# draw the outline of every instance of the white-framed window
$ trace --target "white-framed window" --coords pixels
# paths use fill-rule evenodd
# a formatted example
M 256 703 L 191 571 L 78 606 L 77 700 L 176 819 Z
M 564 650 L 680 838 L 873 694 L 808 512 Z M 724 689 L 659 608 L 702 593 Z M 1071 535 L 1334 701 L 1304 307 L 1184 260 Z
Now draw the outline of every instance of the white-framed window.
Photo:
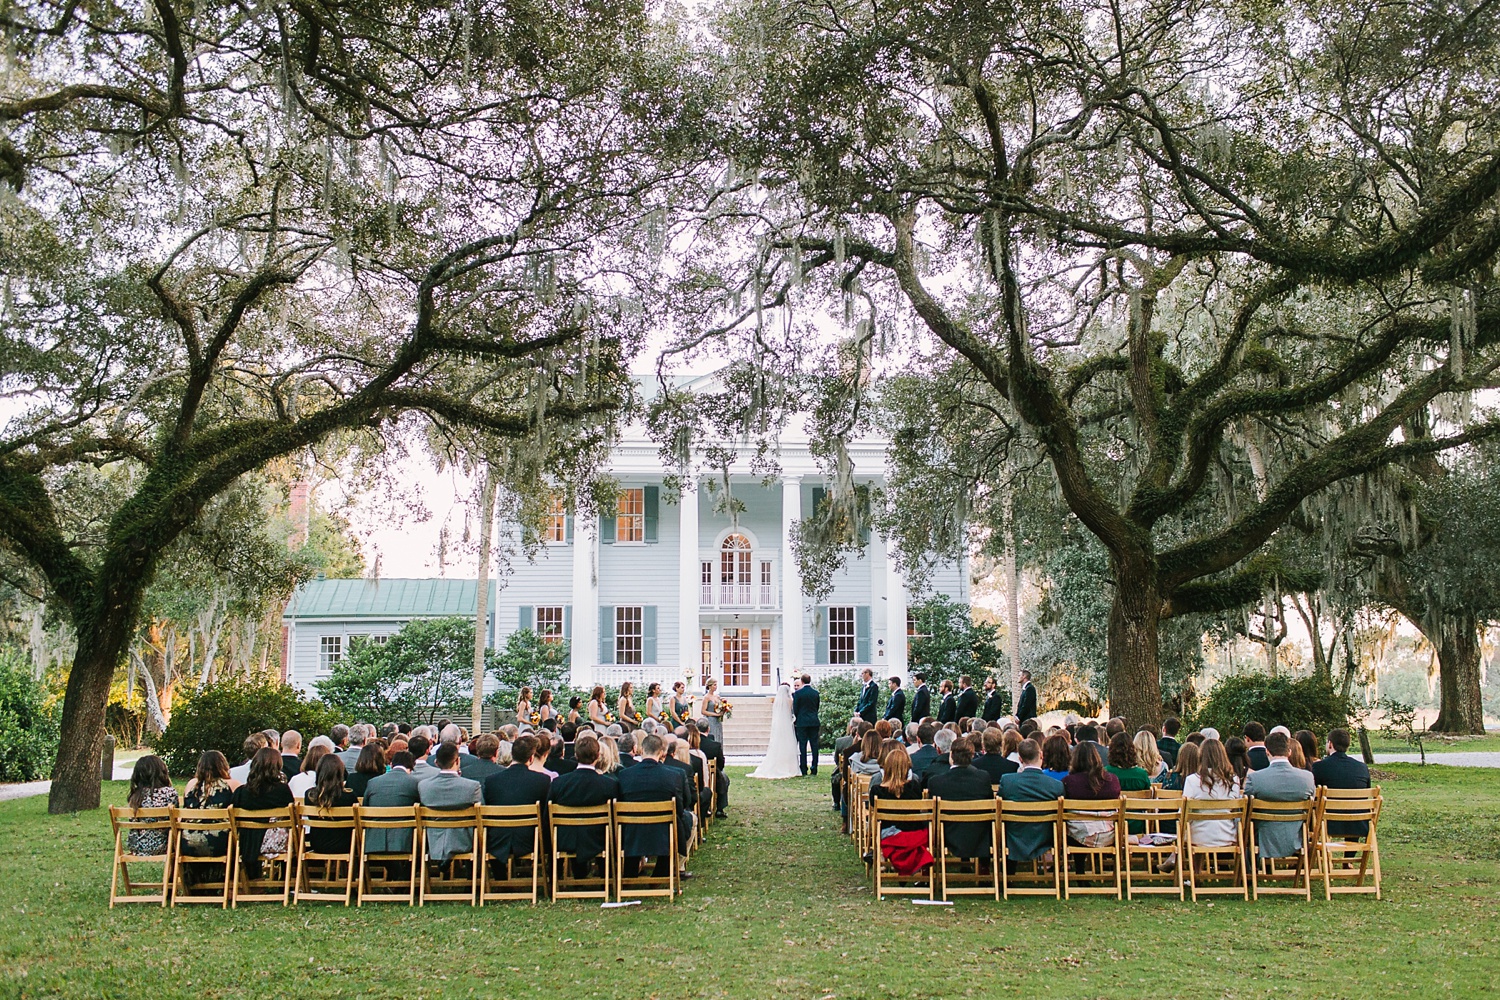
M 320 637 L 320 665 L 323 671 L 331 671 L 333 665 L 342 660 L 344 644 L 343 636 L 334 635 Z
M 760 633 L 760 639 L 761 684 L 768 687 L 772 682 L 772 631 L 768 628 L 761 628 Z
M 542 642 L 560 642 L 564 637 L 565 622 L 563 606 L 537 606 L 535 610 L 535 632 Z
M 371 642 L 378 645 L 384 645 L 391 636 L 384 634 L 376 634 L 369 637 Z
M 645 542 L 645 492 L 643 488 L 628 488 L 620 490 L 617 508 L 615 541 L 627 543 L 634 542 Z
M 567 521 L 566 500 L 565 496 L 555 495 L 550 498 L 548 511 L 544 525 L 543 540 L 550 544 L 560 544 L 566 542 L 566 529 Z
M 617 606 L 615 610 L 615 663 L 621 665 L 643 665 L 643 610 L 641 606 Z
M 851 606 L 833 606 L 828 608 L 829 663 L 833 665 L 851 665 L 855 663 L 856 638 L 855 609 Z
M 774 603 L 774 589 L 771 560 L 763 560 L 760 564 L 760 604 L 768 607 Z
M 713 605 L 713 561 L 701 561 L 700 587 L 701 591 L 701 605 Z
M 725 538 L 721 546 L 720 561 L 721 604 L 728 606 L 748 606 L 750 602 L 751 576 L 751 544 L 742 534 L 731 534 Z
M 712 677 L 713 669 L 713 633 L 711 629 L 701 629 L 700 684 L 705 686 Z

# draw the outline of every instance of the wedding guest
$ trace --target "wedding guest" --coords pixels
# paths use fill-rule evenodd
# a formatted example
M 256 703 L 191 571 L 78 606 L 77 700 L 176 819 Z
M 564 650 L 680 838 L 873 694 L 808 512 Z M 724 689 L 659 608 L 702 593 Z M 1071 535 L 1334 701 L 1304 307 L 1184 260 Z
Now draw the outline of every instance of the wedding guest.
M 442 742 L 434 755 L 435 773 L 421 780 L 418 789 L 420 804 L 429 808 L 450 810 L 466 808 L 481 801 L 482 788 L 478 782 L 463 778 L 459 772 L 458 748 L 455 742 Z M 454 855 L 469 852 L 473 845 L 472 829 L 434 829 L 426 834 L 427 860 L 442 865 L 447 864 Z
M 1298 742 L 1289 738 L 1287 758 L 1293 767 L 1299 770 L 1310 773 L 1310 768 L 1307 763 L 1303 750 Z M 1270 746 L 1273 737 L 1278 735 L 1274 729 L 1267 737 L 1267 745 Z M 1272 757 L 1274 764 L 1274 753 Z
M 1245 724 L 1242 730 L 1248 764 L 1248 770 L 1259 770 L 1269 766 L 1269 756 L 1265 746 L 1267 731 L 1264 725 L 1256 721 L 1252 721 Z
M 1069 774 L 1062 782 L 1066 799 L 1115 799 L 1120 797 L 1120 785 L 1115 775 L 1105 770 L 1096 748 L 1097 744 L 1091 741 L 1082 741 L 1074 750 Z M 1071 842 L 1088 847 L 1105 846 L 1114 842 L 1114 822 L 1107 820 L 1068 820 L 1067 835 Z M 1079 857 L 1080 866 L 1087 859 Z
M 913 774 L 914 780 L 923 783 L 930 777 L 947 770 L 950 765 L 949 754 L 952 747 L 959 737 L 951 730 L 945 728 L 935 732 L 933 744 L 936 756 L 918 769 L 914 767 Z
M 1313 765 L 1312 771 L 1316 785 L 1336 789 L 1369 789 L 1371 780 L 1368 767 L 1360 760 L 1350 757 L 1347 752 L 1351 743 L 1349 731 L 1342 728 L 1330 729 L 1327 740 L 1327 755 Z M 1363 838 L 1368 835 L 1368 823 L 1364 821 L 1328 821 L 1327 828 L 1330 836 Z
M 933 860 L 928 842 L 928 823 L 921 821 L 896 821 L 882 827 L 880 848 L 883 854 L 902 875 L 910 875 L 931 864 Z M 898 745 L 885 757 L 882 778 L 877 782 L 872 782 L 869 795 L 872 804 L 880 800 L 919 800 L 923 798 L 920 782 L 912 777 L 909 758 L 904 748 Z
M 1222 742 L 1216 739 L 1205 739 L 1200 748 L 1200 759 L 1197 771 L 1185 779 L 1183 792 L 1186 799 L 1205 800 L 1227 800 L 1241 797 L 1242 786 Z M 1233 848 L 1237 843 L 1237 820 L 1204 820 L 1191 823 L 1192 842 L 1196 846 Z
M 851 775 L 870 776 L 877 779 L 881 772 L 880 761 L 882 740 L 873 728 L 866 731 L 858 750 L 848 756 L 848 764 Z
M 147 754 L 138 759 L 133 767 L 126 804 L 133 809 L 173 808 L 179 805 L 178 793 L 172 784 L 164 760 L 153 754 Z M 167 820 L 160 820 L 162 830 L 132 830 L 127 833 L 126 848 L 129 853 L 139 855 L 158 855 L 166 853 L 168 839 Z
M 346 773 L 352 770 L 357 764 L 359 756 L 365 744 L 374 734 L 373 727 L 363 723 L 356 723 L 348 731 L 348 746 L 339 750 L 337 755 L 343 763 Z
M 231 768 L 230 777 L 236 787 L 244 783 L 247 779 L 252 759 L 259 750 L 268 746 L 269 742 L 263 732 L 255 732 L 248 735 L 243 742 L 242 748 L 243 760 L 241 764 Z
M 721 740 L 711 735 L 706 719 L 698 719 L 697 724 L 698 748 L 706 759 L 715 761 L 716 767 L 715 775 L 717 807 L 716 818 L 727 818 L 727 810 L 730 781 L 727 771 L 727 764 Z
M 410 740 L 408 750 L 413 755 L 415 762 L 412 771 L 413 775 L 419 782 L 437 773 L 437 768 L 433 765 L 428 755 L 431 745 L 428 738 L 424 735 L 417 735 Z
M 332 752 L 332 743 L 320 743 L 315 740 L 302 762 L 301 770 L 287 782 L 294 801 L 302 801 L 307 791 L 313 787 L 316 781 L 316 769 L 322 758 Z
M 655 733 L 646 736 L 641 743 L 642 760 L 637 766 L 620 772 L 614 780 L 618 782 L 619 791 L 618 800 L 624 802 L 674 802 L 677 810 L 679 851 L 690 841 L 692 820 L 684 779 L 679 770 L 663 765 L 666 755 L 666 741 Z M 646 857 L 656 858 L 653 877 L 667 877 L 671 866 L 670 831 L 661 825 L 626 826 L 623 832 L 620 846 L 624 853 L 623 875 L 627 878 L 639 877 L 642 860 Z M 690 877 L 690 873 L 683 872 L 681 877 Z
M 1240 737 L 1230 737 L 1224 744 L 1227 757 L 1242 787 L 1246 777 L 1253 768 L 1248 753 L 1248 748 L 1244 739 Z
M 1151 784 L 1151 774 L 1139 764 L 1136 747 L 1124 732 L 1119 732 L 1111 738 L 1108 754 L 1108 763 L 1103 770 L 1116 777 L 1121 791 L 1149 791 Z M 1149 734 L 1141 734 L 1146 737 L 1145 742 L 1154 750 L 1154 743 Z
M 1163 723 L 1162 729 L 1163 735 L 1157 742 L 1158 751 L 1161 757 L 1167 764 L 1169 768 L 1175 766 L 1177 752 L 1181 749 L 1182 743 L 1176 738 L 1181 729 L 1181 721 L 1175 717 L 1168 717 Z
M 1156 738 L 1150 730 L 1141 729 L 1132 740 L 1136 755 L 1137 764 L 1147 772 L 1152 783 L 1159 783 L 1170 769 L 1165 760 L 1161 757 Z
M 1041 768 L 1047 776 L 1061 783 L 1071 769 L 1072 749 L 1066 736 L 1061 733 L 1056 733 L 1046 738 L 1041 748 Z M 1020 747 L 1018 746 L 1018 756 L 1020 756 Z M 1024 757 L 1021 758 L 1024 767 Z
M 1245 796 L 1270 801 L 1291 802 L 1311 800 L 1316 793 L 1314 778 L 1310 772 L 1293 765 L 1287 753 L 1292 748 L 1301 749 L 1286 733 L 1273 730 L 1263 742 L 1269 761 L 1268 767 L 1250 772 L 1245 784 Z M 1299 853 L 1303 845 L 1304 824 L 1300 822 L 1258 822 L 1253 825 L 1260 859 L 1288 857 Z
M 346 782 L 346 772 L 341 756 L 329 754 L 324 756 L 317 766 L 315 786 L 305 793 L 304 802 L 315 809 L 318 815 L 328 817 L 331 810 L 353 806 L 358 800 L 358 795 Z M 350 850 L 353 829 L 329 828 L 313 826 L 308 832 L 309 845 L 314 853 L 344 854 Z M 362 748 L 361 761 L 365 749 L 378 749 L 366 745 Z
M 363 805 L 370 807 L 409 807 L 419 803 L 418 782 L 411 772 L 416 761 L 408 750 L 397 750 L 390 755 L 390 769 L 383 775 L 371 778 L 364 791 Z M 365 850 L 370 853 L 398 853 L 411 851 L 414 829 L 369 829 L 365 836 Z M 392 871 L 392 877 L 402 878 L 407 876 L 403 864 L 399 873 Z
M 1311 731 L 1304 729 L 1296 732 L 1293 737 L 1294 741 L 1299 745 L 1302 751 L 1306 768 L 1311 769 L 1319 760 L 1318 746 L 1315 736 Z
M 909 759 L 913 768 L 919 773 L 929 765 L 939 754 L 933 743 L 939 728 L 932 722 L 924 722 L 918 728 L 918 740 L 920 745 L 916 752 L 910 754 Z
M 1002 756 L 1014 763 L 1019 764 L 1019 759 L 1017 752 L 1019 745 L 1024 738 L 1018 728 L 1002 729 L 1000 752 Z
M 184 789 L 183 806 L 188 809 L 221 809 L 233 805 L 233 788 L 229 778 L 229 766 L 223 754 L 216 750 L 208 750 L 200 755 L 195 774 Z M 227 844 L 228 832 L 184 830 L 179 848 L 184 854 L 205 857 L 224 855 Z M 191 882 L 216 882 L 224 878 L 222 865 L 193 864 L 181 867 L 185 877 Z
M 292 804 L 294 800 L 285 778 L 279 752 L 268 747 L 264 747 L 254 755 L 245 783 L 235 790 L 232 803 L 235 808 L 246 810 L 262 810 L 279 809 Z M 252 881 L 261 878 L 261 856 L 263 849 L 269 854 L 275 854 L 285 847 L 285 831 L 243 830 L 238 837 L 241 868 Z M 320 759 L 328 759 L 333 756 L 326 748 Z
M 302 750 L 302 736 L 297 730 L 289 730 L 281 735 L 280 744 L 283 761 L 284 776 L 289 780 L 300 771 L 300 757 Z
M 463 777 L 483 783 L 488 777 L 502 770 L 502 766 L 497 762 L 502 741 L 497 734 L 487 733 L 475 737 L 470 744 L 472 755 L 469 759 L 461 764 L 460 772 Z
M 1035 740 L 1025 739 L 1018 748 L 1019 766 L 1016 772 L 1002 777 L 999 789 L 999 798 L 1015 801 L 1054 801 L 1065 794 L 1062 781 L 1048 775 L 1042 768 L 1042 750 Z M 1006 831 L 1006 847 L 1010 856 L 1008 864 L 1039 859 L 1047 860 L 1053 848 L 1053 825 L 1039 823 L 1009 825 Z
M 597 770 L 598 754 L 601 748 L 597 741 L 585 740 L 574 748 L 577 766 L 573 772 L 561 776 L 551 784 L 547 798 L 551 804 L 576 808 L 602 806 L 620 795 L 619 783 L 614 778 Z M 573 877 L 580 879 L 588 876 L 592 861 L 604 853 L 606 827 L 558 827 L 556 850 L 575 855 L 571 864 Z
M 510 766 L 487 777 L 483 783 L 483 803 L 492 806 L 510 806 L 531 805 L 546 802 L 550 793 L 552 780 L 543 768 L 543 743 L 540 737 L 521 734 L 512 744 Z M 491 856 L 503 865 L 511 856 L 523 857 L 530 854 L 532 840 L 531 831 L 501 829 L 490 831 L 488 845 Z M 589 739 L 581 742 L 594 744 L 597 753 L 598 740 Z
M 1166 791 L 1184 791 L 1186 778 L 1197 771 L 1199 765 L 1200 751 L 1198 744 L 1184 743 L 1179 749 L 1175 766 L 1163 779 L 1161 788 Z
M 992 727 L 983 732 L 982 738 L 984 753 L 974 759 L 974 766 L 986 773 L 992 785 L 998 785 L 1004 775 L 1019 771 L 1019 753 L 1013 761 L 1004 751 L 1007 732 L 1017 732 L 1013 730 L 1003 731 Z M 1020 742 L 1018 739 L 1016 746 L 1018 751 Z
M 995 796 L 990 777 L 987 773 L 973 766 L 973 752 L 969 736 L 955 742 L 949 752 L 950 768 L 928 780 L 927 789 L 932 796 L 945 802 L 988 801 L 992 806 Z M 957 856 L 964 859 L 989 856 L 993 841 L 994 817 L 993 810 L 987 821 L 980 823 L 945 823 L 943 829 L 945 842 Z
M 621 756 L 616 739 L 608 737 L 592 741 L 598 743 L 598 757 L 596 768 L 601 774 L 614 774 L 621 769 Z M 575 770 L 577 769 L 576 758 L 576 743 L 575 746 Z M 592 742 L 588 739 L 583 742 Z
M 386 770 L 386 756 L 384 751 L 376 740 L 369 740 L 363 747 L 355 765 L 354 772 L 345 774 L 345 784 L 353 793 L 356 799 L 362 798 L 370 780 L 384 774 Z

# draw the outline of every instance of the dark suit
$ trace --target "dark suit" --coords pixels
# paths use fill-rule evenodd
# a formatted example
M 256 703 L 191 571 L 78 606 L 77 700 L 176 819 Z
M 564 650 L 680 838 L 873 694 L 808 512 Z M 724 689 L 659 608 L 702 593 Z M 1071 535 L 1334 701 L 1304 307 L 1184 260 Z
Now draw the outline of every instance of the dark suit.
M 698 802 L 698 786 L 694 782 L 695 776 L 701 778 L 701 776 L 694 765 L 688 764 L 669 756 L 662 762 L 667 766 L 672 768 L 681 773 L 688 810 L 696 809 Z
M 924 683 L 919 685 L 914 689 L 912 703 L 912 721 L 918 721 L 931 715 L 931 693 L 929 687 Z
M 1000 753 L 980 755 L 974 759 L 974 766 L 988 775 L 992 785 L 998 785 L 1004 775 L 1017 773 L 1019 766 L 1016 762 L 1010 760 Z
M 856 713 L 870 723 L 877 721 L 877 709 L 879 694 L 878 686 L 872 678 L 862 689 L 856 707 Z
M 917 750 L 910 753 L 910 769 L 912 775 L 920 775 L 926 767 L 938 757 L 935 747 L 930 744 L 924 744 Z
M 708 734 L 701 734 L 700 739 L 700 749 L 708 760 L 714 761 L 716 765 L 715 779 L 717 795 L 717 807 L 721 811 L 727 808 L 728 802 L 729 779 L 726 772 L 726 762 L 722 743 Z
M 808 759 L 811 755 L 811 773 L 816 775 L 819 762 L 820 706 L 821 700 L 819 691 L 811 685 L 804 685 L 791 694 L 794 729 L 799 748 L 799 766 L 802 774 L 809 774 Z M 873 722 L 873 705 L 870 716 Z M 865 695 L 861 695 L 861 705 Z
M 1168 762 L 1169 767 L 1175 767 L 1178 753 L 1182 745 L 1180 741 L 1168 736 L 1164 736 L 1157 740 L 1158 750 L 1163 759 Z
M 948 768 L 928 781 L 926 787 L 933 797 L 947 802 L 994 801 L 994 793 L 991 781 L 986 773 L 972 766 Z M 943 834 L 948 850 L 962 858 L 972 858 L 986 855 L 992 842 L 993 818 L 984 823 L 943 823 Z
M 1028 681 L 1021 686 L 1018 698 L 1016 716 L 1019 723 L 1036 717 L 1038 713 L 1037 693 L 1033 683 Z
M 488 776 L 483 783 L 484 805 L 507 806 L 529 805 L 547 802 L 551 787 L 551 779 L 544 773 L 531 770 L 527 765 L 513 764 Z M 488 831 L 487 848 L 490 855 L 502 863 L 513 856 L 522 857 L 531 854 L 531 837 L 528 831 L 521 830 L 502 829 Z M 542 821 L 545 826 L 545 809 L 542 810 Z
M 958 692 L 956 710 L 958 719 L 978 717 L 980 705 L 978 692 L 970 686 Z
M 300 761 L 297 755 L 284 753 L 282 755 L 283 767 L 283 772 L 287 780 L 291 780 L 300 770 Z
M 362 804 L 369 807 L 403 807 L 416 805 L 419 801 L 418 780 L 410 771 L 402 768 L 393 768 L 385 774 L 372 777 L 366 786 Z M 366 834 L 365 843 L 367 851 L 371 853 L 395 853 L 411 851 L 413 833 L 411 829 L 401 830 L 370 829 Z
M 632 753 L 620 752 L 620 768 L 626 768 L 634 766 L 640 761 Z
M 1255 771 L 1262 770 L 1270 766 L 1270 758 L 1268 752 L 1264 746 L 1248 747 L 1247 754 L 1250 765 L 1250 769 Z
M 600 806 L 620 796 L 620 785 L 614 777 L 600 773 L 591 767 L 579 767 L 551 783 L 548 797 L 552 804 L 577 808 Z M 606 836 L 604 825 L 583 827 L 560 827 L 557 831 L 556 850 L 575 854 L 573 873 L 575 878 L 586 878 L 591 860 L 604 852 Z
M 904 726 L 905 722 L 905 712 L 906 694 L 903 689 L 898 688 L 893 692 L 888 700 L 883 718 L 894 720 Z
M 619 802 L 675 802 L 678 815 L 679 845 L 685 844 L 685 837 L 690 828 L 682 772 L 650 758 L 645 758 L 635 767 L 618 772 L 616 779 L 619 786 Z M 623 829 L 621 846 L 626 857 L 625 874 L 629 878 L 638 875 L 641 859 L 646 856 L 657 857 L 656 874 L 665 876 L 672 861 L 670 831 L 663 825 L 628 826 Z
M 544 764 L 545 768 L 560 776 L 574 770 L 577 766 L 576 759 L 570 756 L 565 756 L 560 748 L 558 751 L 549 755 Z
M 996 722 L 1003 713 L 1003 703 L 1000 691 L 996 688 L 989 693 L 985 700 L 982 712 L 982 718 L 988 722 Z
M 950 693 L 942 697 L 936 720 L 940 724 L 957 721 L 956 699 L 954 694 Z
M 502 772 L 506 769 L 494 761 L 476 757 L 471 757 L 465 762 L 461 763 L 460 773 L 463 777 L 483 783 L 492 775 Z
M 920 778 L 925 788 L 928 780 L 950 769 L 950 760 L 948 754 L 935 754 L 931 761 L 925 765 L 920 773 Z
M 1311 765 L 1315 785 L 1336 789 L 1367 789 L 1371 787 L 1369 769 L 1362 761 L 1349 756 L 1346 752 L 1338 751 Z M 1368 833 L 1368 823 L 1364 821 L 1348 822 L 1331 820 L 1328 824 L 1329 835 L 1336 837 L 1365 837 Z
M 1004 776 L 1000 782 L 999 794 L 1002 799 L 1034 802 L 1055 800 L 1063 795 L 1062 782 L 1045 774 L 1038 768 L 1029 768 Z M 1043 823 L 1014 825 L 1007 830 L 1007 844 L 1011 852 L 1011 861 L 1025 861 L 1034 859 L 1053 848 L 1055 825 Z

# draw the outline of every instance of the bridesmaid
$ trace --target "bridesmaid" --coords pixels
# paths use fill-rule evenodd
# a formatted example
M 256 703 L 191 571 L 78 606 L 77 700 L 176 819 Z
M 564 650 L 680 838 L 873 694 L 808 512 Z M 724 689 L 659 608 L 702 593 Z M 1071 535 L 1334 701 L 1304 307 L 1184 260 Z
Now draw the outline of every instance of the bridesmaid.
M 723 716 L 721 699 L 717 695 L 718 683 L 711 679 L 707 684 L 705 690 L 705 698 L 703 706 L 703 715 L 708 721 L 710 735 L 722 744 L 723 738 L 722 722 Z
M 590 700 L 587 707 L 589 721 L 602 732 L 608 725 L 608 714 L 605 696 L 605 688 L 601 685 L 596 685 L 592 690 Z
M 575 695 L 570 697 L 568 711 L 566 717 L 565 722 L 576 726 L 580 720 L 579 708 L 582 703 L 582 699 L 579 696 Z
M 633 700 L 633 685 L 629 680 L 622 683 L 617 701 L 617 714 L 619 722 L 626 733 L 633 731 L 639 727 L 639 722 Z
M 678 681 L 673 684 L 673 693 L 669 707 L 669 717 L 670 722 L 673 727 L 688 725 L 690 719 L 691 702 L 686 695 L 685 682 Z
M 544 689 L 539 692 L 537 710 L 542 722 L 556 717 L 558 713 L 553 704 L 553 692 L 548 689 Z
M 528 686 L 523 686 L 520 690 L 515 709 L 517 722 L 520 725 L 531 725 L 532 703 L 532 689 Z
M 660 721 L 664 710 L 660 683 L 653 682 L 649 685 L 646 703 L 646 717 Z

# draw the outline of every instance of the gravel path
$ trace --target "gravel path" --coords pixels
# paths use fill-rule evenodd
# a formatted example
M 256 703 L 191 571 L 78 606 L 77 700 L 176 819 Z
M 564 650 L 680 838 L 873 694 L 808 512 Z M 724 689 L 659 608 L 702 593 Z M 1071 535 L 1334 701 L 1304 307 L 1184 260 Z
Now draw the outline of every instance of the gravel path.
M 1500 768 L 1500 752 L 1493 751 L 1471 752 L 1454 751 L 1456 752 L 1431 752 L 1426 755 L 1427 764 L 1440 764 L 1452 766 L 1462 766 L 1492 768 Z M 1377 752 L 1374 756 L 1377 764 L 1390 763 L 1420 763 L 1421 755 L 1413 753 L 1389 754 Z
M 8 784 L 0 784 L 0 801 L 3 801 L 47 794 L 50 789 L 50 780 L 24 783 Z

